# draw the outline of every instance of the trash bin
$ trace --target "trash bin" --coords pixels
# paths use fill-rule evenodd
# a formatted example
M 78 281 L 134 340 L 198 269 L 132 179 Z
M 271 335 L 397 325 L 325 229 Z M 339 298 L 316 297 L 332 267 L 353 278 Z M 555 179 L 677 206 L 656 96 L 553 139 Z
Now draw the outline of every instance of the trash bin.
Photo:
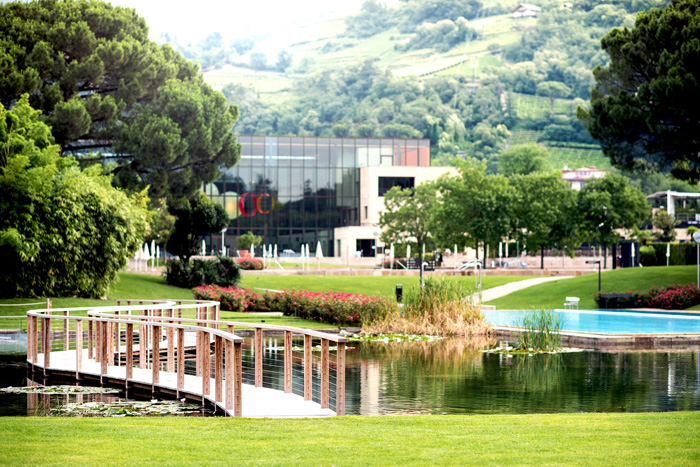
M 397 303 L 401 303 L 403 294 L 402 284 L 396 284 L 395 289 L 396 299 Z

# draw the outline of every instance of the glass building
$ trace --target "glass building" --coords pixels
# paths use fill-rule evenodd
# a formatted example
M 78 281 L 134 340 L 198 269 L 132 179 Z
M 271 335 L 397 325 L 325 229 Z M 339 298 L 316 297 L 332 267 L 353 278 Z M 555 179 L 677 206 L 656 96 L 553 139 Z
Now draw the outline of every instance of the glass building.
M 263 244 L 277 245 L 279 254 L 288 249 L 298 253 L 302 244 L 308 244 L 313 251 L 320 240 L 324 256 L 334 256 L 334 229 L 360 225 L 360 168 L 379 166 L 430 167 L 429 140 L 403 139 L 309 137 L 277 136 L 244 136 L 237 136 L 241 147 L 241 161 L 237 166 L 227 169 L 220 179 L 204 187 L 204 191 L 213 200 L 222 204 L 232 219 L 224 237 L 225 245 L 233 251 L 237 248 L 236 237 L 249 231 L 263 238 Z M 221 250 L 221 236 L 213 235 L 206 249 Z

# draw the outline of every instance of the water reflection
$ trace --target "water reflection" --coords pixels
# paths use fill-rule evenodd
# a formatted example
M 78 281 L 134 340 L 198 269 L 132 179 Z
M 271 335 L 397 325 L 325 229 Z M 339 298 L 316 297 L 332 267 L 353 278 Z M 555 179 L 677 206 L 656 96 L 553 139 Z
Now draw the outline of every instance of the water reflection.
M 494 345 L 493 341 L 469 341 L 458 338 L 433 342 L 401 343 L 386 344 L 368 343 L 357 346 L 355 351 L 348 354 L 347 393 L 347 411 L 352 414 L 373 415 L 412 413 L 418 414 L 592 412 L 700 410 L 700 352 L 683 352 L 605 353 L 592 351 L 566 354 L 512 355 L 485 353 L 480 350 Z

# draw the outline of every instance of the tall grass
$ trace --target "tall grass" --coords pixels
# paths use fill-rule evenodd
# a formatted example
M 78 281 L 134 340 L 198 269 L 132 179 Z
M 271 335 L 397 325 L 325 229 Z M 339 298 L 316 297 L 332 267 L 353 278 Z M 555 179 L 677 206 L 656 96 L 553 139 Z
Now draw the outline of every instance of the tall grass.
M 529 349 L 544 351 L 561 350 L 561 339 L 560 332 L 564 323 L 564 316 L 551 310 L 540 309 L 526 312 L 518 322 L 516 326 L 522 329 L 518 332 L 518 349 L 524 350 Z
M 468 299 L 471 294 L 470 290 L 458 282 L 446 280 L 442 278 L 427 278 L 424 287 L 416 286 L 412 287 L 405 296 L 405 303 L 403 307 L 390 310 L 385 314 L 363 324 L 363 331 L 369 333 L 391 332 L 396 333 L 439 335 L 443 336 L 458 335 L 487 334 L 489 329 L 483 318 L 479 307 L 472 304 Z

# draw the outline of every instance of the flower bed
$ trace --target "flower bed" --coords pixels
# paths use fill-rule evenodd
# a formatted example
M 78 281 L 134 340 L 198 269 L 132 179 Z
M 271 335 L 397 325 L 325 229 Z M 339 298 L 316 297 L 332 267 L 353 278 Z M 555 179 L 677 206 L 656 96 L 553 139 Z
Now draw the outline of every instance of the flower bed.
M 236 260 L 241 270 L 264 270 L 264 265 L 262 260 L 253 258 L 240 258 Z
M 637 301 L 637 307 L 646 307 L 666 309 L 685 309 L 700 304 L 700 289 L 692 285 L 673 285 L 668 287 L 653 287 L 647 292 L 634 291 L 628 292 L 605 292 L 608 293 L 628 293 L 633 294 Z M 601 305 L 600 293 L 596 292 L 593 297 L 597 304 Z
M 194 288 L 193 293 L 197 299 L 208 300 L 215 300 L 221 302 L 221 309 L 232 311 L 279 311 L 286 315 L 339 325 L 362 326 L 362 321 L 384 315 L 389 311 L 396 308 L 396 304 L 388 299 L 345 293 L 330 292 L 322 293 L 303 291 L 292 291 L 286 290 L 279 293 L 258 293 L 251 290 L 235 287 L 222 287 L 210 285 Z

